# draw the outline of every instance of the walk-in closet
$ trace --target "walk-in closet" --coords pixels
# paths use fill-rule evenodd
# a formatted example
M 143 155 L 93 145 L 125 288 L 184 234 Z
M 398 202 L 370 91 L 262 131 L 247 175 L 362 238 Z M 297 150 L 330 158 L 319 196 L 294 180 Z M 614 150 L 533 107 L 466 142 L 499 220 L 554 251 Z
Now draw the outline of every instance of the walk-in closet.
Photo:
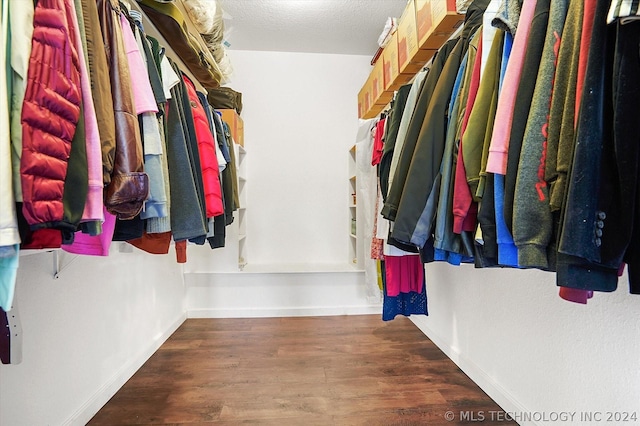
M 0 0 L 0 426 L 165 424 L 352 425 L 640 425 L 640 134 L 640 5 L 633 0 Z

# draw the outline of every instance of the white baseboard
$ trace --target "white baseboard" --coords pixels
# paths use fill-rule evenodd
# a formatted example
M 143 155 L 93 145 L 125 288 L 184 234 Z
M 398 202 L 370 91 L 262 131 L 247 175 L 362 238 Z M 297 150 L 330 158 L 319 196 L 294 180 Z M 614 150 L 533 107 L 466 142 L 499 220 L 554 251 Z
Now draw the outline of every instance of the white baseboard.
M 192 309 L 187 312 L 187 318 L 242 318 L 265 317 L 283 317 L 306 316 L 325 316 L 348 315 L 354 315 L 377 314 L 382 315 L 382 305 L 363 305 L 360 306 L 311 307 L 293 308 L 249 308 L 227 309 L 223 308 L 201 309 Z
M 170 327 L 161 335 L 159 339 L 152 341 L 149 347 L 123 366 L 74 413 L 62 424 L 66 425 L 85 425 L 113 396 L 158 349 L 178 328 L 187 318 L 186 313 L 182 313 Z
M 441 350 L 472 380 L 507 413 L 515 413 L 517 418 L 517 413 L 525 413 L 530 412 L 524 406 L 494 379 L 469 358 L 452 347 L 446 340 L 442 338 L 427 325 L 428 318 L 424 317 L 411 316 L 410 320 Z M 523 425 L 538 426 L 539 424 L 533 421 L 519 423 Z

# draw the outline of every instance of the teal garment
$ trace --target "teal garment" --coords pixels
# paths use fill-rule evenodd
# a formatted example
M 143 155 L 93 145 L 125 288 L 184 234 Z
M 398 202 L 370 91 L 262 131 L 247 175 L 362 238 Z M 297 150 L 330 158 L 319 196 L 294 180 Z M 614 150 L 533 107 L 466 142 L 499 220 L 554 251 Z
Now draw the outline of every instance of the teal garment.
M 19 245 L 7 246 L 0 247 L 1 251 L 0 252 L 0 307 L 5 311 L 9 311 L 12 307 L 15 289 L 19 259 Z

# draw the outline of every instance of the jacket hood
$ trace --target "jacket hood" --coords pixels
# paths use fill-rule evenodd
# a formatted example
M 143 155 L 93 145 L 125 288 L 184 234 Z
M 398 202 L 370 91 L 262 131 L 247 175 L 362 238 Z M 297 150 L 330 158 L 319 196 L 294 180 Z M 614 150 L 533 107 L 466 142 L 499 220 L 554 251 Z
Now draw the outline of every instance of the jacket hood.
M 491 0 L 474 0 L 469 6 L 466 13 L 464 25 L 465 27 L 462 32 L 462 36 L 469 38 L 482 23 L 483 15 L 487 7 Z
M 503 0 L 501 5 L 492 21 L 492 26 L 510 33 L 514 36 L 516 32 L 523 2 L 522 0 Z

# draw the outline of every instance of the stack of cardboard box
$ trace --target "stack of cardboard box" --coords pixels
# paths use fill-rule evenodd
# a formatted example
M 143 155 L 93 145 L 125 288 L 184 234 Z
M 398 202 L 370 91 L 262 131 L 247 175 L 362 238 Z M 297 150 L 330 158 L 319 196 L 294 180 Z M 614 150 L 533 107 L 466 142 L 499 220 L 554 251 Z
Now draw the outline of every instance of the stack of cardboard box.
M 391 101 L 394 91 L 404 84 L 410 81 L 413 77 L 432 57 L 439 48 L 464 21 L 464 16 L 457 13 L 455 0 L 410 0 L 407 5 L 399 21 L 398 28 L 376 62 L 367 80 L 358 94 L 358 116 L 365 119 L 376 117 Z

